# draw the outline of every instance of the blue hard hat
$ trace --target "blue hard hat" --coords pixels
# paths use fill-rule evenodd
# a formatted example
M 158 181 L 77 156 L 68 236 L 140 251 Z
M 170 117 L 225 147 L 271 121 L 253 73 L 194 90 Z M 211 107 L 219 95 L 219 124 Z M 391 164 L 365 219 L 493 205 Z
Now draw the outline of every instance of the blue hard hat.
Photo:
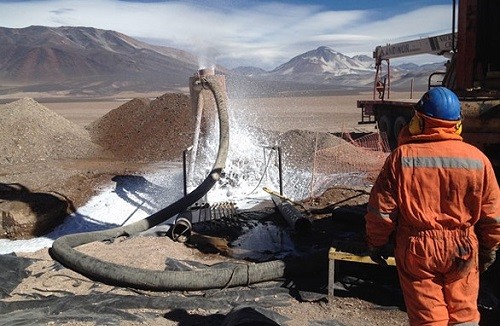
M 422 97 L 417 104 L 416 110 L 428 116 L 445 120 L 461 120 L 460 102 L 456 94 L 447 88 L 443 87 L 435 87 L 426 92 Z

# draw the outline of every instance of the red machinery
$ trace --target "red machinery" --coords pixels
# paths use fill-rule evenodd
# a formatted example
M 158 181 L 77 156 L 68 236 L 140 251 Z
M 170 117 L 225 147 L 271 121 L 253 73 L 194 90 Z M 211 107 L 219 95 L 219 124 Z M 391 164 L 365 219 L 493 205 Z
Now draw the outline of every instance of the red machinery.
M 463 135 L 464 140 L 480 148 L 490 159 L 495 167 L 498 176 L 500 172 L 500 106 L 500 37 L 500 20 L 497 16 L 500 12 L 500 2 L 495 0 L 460 0 L 458 6 L 458 29 L 455 34 L 456 1 L 452 2 L 453 20 L 451 33 L 428 38 L 377 47 L 374 52 L 374 58 L 377 66 L 374 87 L 373 100 L 359 100 L 356 105 L 363 110 L 360 123 L 377 123 L 379 130 L 386 133 L 392 148 L 396 145 L 397 136 L 402 127 L 411 120 L 416 99 L 404 100 L 399 99 L 395 100 L 390 99 L 391 82 L 389 59 L 425 53 L 444 55 L 450 58 L 446 66 L 446 71 L 429 75 L 428 87 L 445 86 L 453 90 L 461 100 L 464 123 Z M 376 99 L 376 84 L 380 79 L 381 70 L 383 62 L 387 63 L 387 76 L 382 89 L 378 89 L 380 97 Z M 443 78 L 439 85 L 430 83 L 435 74 L 442 74 Z

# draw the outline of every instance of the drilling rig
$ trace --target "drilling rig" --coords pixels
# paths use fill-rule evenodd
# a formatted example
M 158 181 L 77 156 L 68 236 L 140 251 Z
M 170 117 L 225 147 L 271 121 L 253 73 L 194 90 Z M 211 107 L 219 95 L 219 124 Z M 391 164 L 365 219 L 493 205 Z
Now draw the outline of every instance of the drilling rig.
M 486 154 L 494 166 L 497 178 L 500 174 L 500 103 L 500 34 L 500 21 L 497 16 L 500 11 L 500 2 L 493 0 L 460 0 L 458 4 L 454 0 L 452 8 L 453 15 L 451 33 L 377 47 L 373 53 L 376 69 L 372 100 L 357 100 L 357 107 L 361 109 L 361 123 L 376 123 L 379 131 L 386 133 L 390 147 L 395 148 L 399 132 L 411 119 L 417 99 L 391 99 L 390 59 L 416 55 L 422 53 L 441 55 L 450 58 L 445 65 L 446 71 L 436 72 L 429 76 L 427 87 L 444 86 L 454 91 L 460 99 L 464 125 L 462 135 L 465 141 L 474 145 Z M 440 82 L 435 82 L 436 75 L 441 77 Z M 385 80 L 380 79 L 384 73 Z M 387 72 L 382 71 L 386 66 Z M 458 6 L 458 16 L 456 11 Z

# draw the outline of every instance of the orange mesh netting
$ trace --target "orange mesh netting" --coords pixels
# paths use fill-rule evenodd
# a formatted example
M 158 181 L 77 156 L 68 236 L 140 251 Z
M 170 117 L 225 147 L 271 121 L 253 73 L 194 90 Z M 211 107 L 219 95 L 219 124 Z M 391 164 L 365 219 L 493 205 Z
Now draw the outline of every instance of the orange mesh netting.
M 342 133 L 342 137 L 345 141 L 338 145 L 331 147 L 322 149 L 315 151 L 312 170 L 312 174 L 309 192 L 309 198 L 314 197 L 319 195 L 330 187 L 339 185 L 350 186 L 366 186 L 373 183 L 390 151 L 386 135 L 383 133 L 371 133 L 355 139 L 353 139 L 350 133 Z

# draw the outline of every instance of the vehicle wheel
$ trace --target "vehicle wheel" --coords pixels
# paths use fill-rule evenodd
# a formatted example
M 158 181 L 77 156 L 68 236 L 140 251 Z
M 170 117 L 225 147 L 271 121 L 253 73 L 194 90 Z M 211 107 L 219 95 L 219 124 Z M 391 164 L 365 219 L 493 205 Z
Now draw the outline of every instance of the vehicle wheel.
M 403 116 L 399 116 L 395 119 L 393 127 L 393 131 L 395 139 L 397 139 L 401 130 L 402 130 L 404 126 L 408 124 L 408 122 Z
M 378 124 L 379 133 L 380 133 L 382 137 L 386 139 L 391 150 L 395 148 L 396 146 L 396 138 L 394 137 L 393 130 L 393 118 L 387 115 L 383 115 L 378 119 L 377 126 Z
M 377 123 L 378 127 L 380 133 L 385 133 L 388 138 L 391 138 L 392 134 L 392 130 L 393 126 L 392 120 L 389 116 L 385 115 L 382 115 L 379 119 Z

